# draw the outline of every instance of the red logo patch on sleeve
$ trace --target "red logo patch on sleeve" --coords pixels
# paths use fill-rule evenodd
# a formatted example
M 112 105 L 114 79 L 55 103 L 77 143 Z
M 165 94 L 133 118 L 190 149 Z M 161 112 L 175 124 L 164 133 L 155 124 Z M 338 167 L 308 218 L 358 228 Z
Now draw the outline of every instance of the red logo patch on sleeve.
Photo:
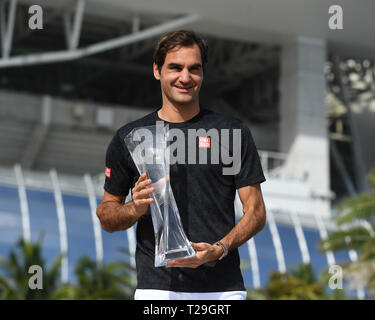
M 210 137 L 199 137 L 199 148 L 210 148 Z
M 111 169 L 107 167 L 105 169 L 105 176 L 108 178 L 110 178 L 111 174 Z

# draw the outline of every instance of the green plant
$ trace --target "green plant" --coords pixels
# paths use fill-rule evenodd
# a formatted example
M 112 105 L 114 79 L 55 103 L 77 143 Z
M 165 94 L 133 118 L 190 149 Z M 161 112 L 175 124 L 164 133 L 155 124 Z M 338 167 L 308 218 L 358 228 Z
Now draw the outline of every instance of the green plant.
M 44 259 L 42 257 L 42 236 L 40 236 L 38 242 L 34 244 L 26 241 L 22 239 L 18 241 L 15 249 L 11 251 L 8 258 L 0 257 L 0 266 L 2 270 L 2 276 L 0 276 L 0 299 L 48 299 L 52 292 L 56 290 L 60 285 L 59 278 L 62 257 L 60 254 L 54 261 L 51 268 L 47 270 Z M 28 281 L 32 275 L 28 273 L 31 265 L 37 265 L 41 267 L 43 271 L 43 289 L 30 289 Z
M 349 286 L 354 289 L 359 289 L 367 287 L 371 296 L 375 298 L 375 227 L 374 223 L 375 217 L 375 168 L 370 173 L 368 179 L 371 186 L 371 190 L 353 197 L 346 198 L 339 204 L 337 216 L 335 218 L 336 222 L 339 227 L 338 230 L 329 235 L 327 239 L 319 243 L 319 247 L 322 252 L 330 250 L 334 251 L 347 250 L 355 250 L 359 253 L 359 257 L 357 261 L 343 264 L 343 274 L 345 279 L 349 280 Z

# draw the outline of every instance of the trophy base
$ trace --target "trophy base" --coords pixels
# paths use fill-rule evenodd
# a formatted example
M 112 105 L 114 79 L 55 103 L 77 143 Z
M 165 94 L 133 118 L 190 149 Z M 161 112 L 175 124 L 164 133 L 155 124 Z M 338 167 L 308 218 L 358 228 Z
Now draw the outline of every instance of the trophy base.
M 191 252 L 188 248 L 180 248 L 176 249 L 170 250 L 169 251 L 163 254 L 161 254 L 157 257 L 155 266 L 157 267 L 161 267 L 166 265 L 169 261 L 179 258 L 186 258 L 191 257 L 195 255 L 195 252 Z

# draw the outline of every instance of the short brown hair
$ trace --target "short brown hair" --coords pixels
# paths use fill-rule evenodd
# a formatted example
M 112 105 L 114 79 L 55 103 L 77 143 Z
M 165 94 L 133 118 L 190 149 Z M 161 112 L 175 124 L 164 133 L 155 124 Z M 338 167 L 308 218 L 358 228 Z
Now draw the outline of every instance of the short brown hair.
M 202 65 L 203 69 L 207 61 L 208 47 L 206 42 L 194 33 L 195 32 L 184 30 L 179 30 L 170 32 L 162 36 L 159 40 L 156 46 L 153 57 L 153 62 L 157 65 L 159 72 L 160 72 L 165 60 L 166 55 L 168 51 L 178 46 L 188 47 L 197 44 L 200 49 L 201 55 Z

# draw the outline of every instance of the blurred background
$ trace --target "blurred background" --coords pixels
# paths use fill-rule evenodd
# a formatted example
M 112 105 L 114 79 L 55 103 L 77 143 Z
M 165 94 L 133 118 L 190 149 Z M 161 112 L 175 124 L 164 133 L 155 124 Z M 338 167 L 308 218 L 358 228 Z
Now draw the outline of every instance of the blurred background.
M 109 234 L 101 229 L 95 211 L 103 195 L 105 154 L 109 141 L 119 127 L 161 107 L 160 88 L 152 73 L 152 53 L 158 38 L 166 32 L 181 29 L 194 30 L 209 43 L 209 56 L 200 102 L 203 107 L 244 120 L 253 134 L 267 179 L 262 188 L 267 209 L 267 225 L 261 232 L 240 247 L 241 265 L 249 299 L 373 299 L 375 292 L 375 255 L 374 251 L 375 179 L 372 169 L 375 165 L 375 151 L 373 140 L 375 132 L 375 43 L 373 39 L 375 5 L 374 1 L 278 0 L 189 1 L 143 0 L 0 0 L 1 53 L 0 66 L 0 299 L 132 299 L 135 286 L 135 228 Z M 34 264 L 43 266 L 44 290 L 32 290 L 28 287 L 29 267 Z M 335 277 L 336 287 L 329 284 L 335 266 L 342 267 L 343 287 Z M 237 219 L 242 216 L 241 202 L 236 198 L 235 206 Z M 30 27 L 40 23 L 34 15 L 38 13 L 42 9 L 42 29 Z M 340 27 L 340 11 L 343 29 L 331 29 L 329 23 Z M 339 6 L 329 13 L 331 5 Z

